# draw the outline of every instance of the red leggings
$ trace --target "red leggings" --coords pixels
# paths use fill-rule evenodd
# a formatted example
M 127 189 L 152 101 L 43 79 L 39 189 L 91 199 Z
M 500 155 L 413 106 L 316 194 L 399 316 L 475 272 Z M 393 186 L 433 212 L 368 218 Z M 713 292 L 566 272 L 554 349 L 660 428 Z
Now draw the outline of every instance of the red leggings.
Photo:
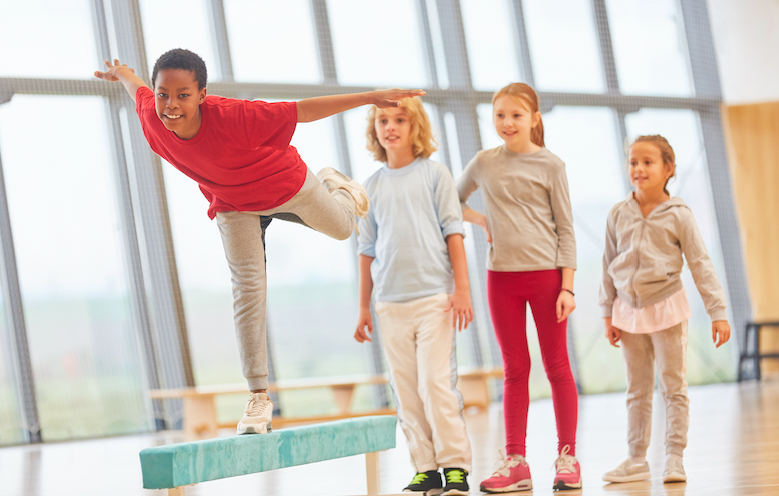
M 566 445 L 570 446 L 570 454 L 575 456 L 575 447 L 578 405 L 578 396 L 568 357 L 566 336 L 567 320 L 557 324 L 556 303 L 561 287 L 561 272 L 557 270 L 524 272 L 500 272 L 488 271 L 487 291 L 491 316 L 497 339 L 501 349 L 504 366 L 504 394 L 503 399 L 507 454 L 525 455 L 529 395 L 528 382 L 531 365 L 526 334 L 526 302 L 530 305 L 536 324 L 543 363 L 551 387 L 558 434 L 558 452 Z

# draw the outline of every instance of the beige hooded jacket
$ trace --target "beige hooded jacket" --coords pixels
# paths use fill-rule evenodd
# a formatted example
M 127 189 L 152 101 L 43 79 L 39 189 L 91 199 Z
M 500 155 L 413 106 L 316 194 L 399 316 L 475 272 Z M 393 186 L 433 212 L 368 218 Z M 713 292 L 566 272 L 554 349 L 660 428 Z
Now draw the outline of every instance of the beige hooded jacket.
M 603 270 L 599 301 L 604 317 L 611 317 L 614 298 L 618 297 L 633 308 L 643 308 L 661 301 L 682 289 L 681 274 L 685 258 L 712 321 L 727 320 L 725 295 L 697 226 L 692 212 L 681 198 L 673 197 L 658 206 L 645 218 L 631 192 L 626 199 L 613 207 L 607 220 L 605 249 L 603 260 Z

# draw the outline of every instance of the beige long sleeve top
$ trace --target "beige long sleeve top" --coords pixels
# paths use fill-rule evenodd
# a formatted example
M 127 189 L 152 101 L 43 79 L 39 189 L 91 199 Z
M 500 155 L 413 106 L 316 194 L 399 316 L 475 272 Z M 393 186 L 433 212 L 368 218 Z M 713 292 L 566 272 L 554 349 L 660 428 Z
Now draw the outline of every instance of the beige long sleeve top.
M 530 154 L 515 153 L 502 146 L 481 151 L 471 160 L 456 185 L 463 210 L 469 208 L 466 201 L 478 188 L 483 191 L 486 217 L 492 238 L 488 253 L 487 269 L 501 272 L 522 272 L 553 269 L 563 267 L 576 268 L 576 247 L 568 185 L 564 162 L 545 148 Z

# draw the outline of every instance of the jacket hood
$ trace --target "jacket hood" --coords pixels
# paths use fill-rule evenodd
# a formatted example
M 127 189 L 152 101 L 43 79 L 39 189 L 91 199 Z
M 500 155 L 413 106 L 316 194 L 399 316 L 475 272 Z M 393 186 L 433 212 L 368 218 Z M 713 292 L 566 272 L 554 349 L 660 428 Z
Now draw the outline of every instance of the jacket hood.
M 689 208 L 681 197 L 671 197 L 670 199 L 657 206 L 651 213 L 654 214 L 668 210 L 672 208 L 679 207 Z M 634 197 L 634 191 L 627 194 L 626 202 L 632 210 L 643 216 L 641 212 L 640 206 Z

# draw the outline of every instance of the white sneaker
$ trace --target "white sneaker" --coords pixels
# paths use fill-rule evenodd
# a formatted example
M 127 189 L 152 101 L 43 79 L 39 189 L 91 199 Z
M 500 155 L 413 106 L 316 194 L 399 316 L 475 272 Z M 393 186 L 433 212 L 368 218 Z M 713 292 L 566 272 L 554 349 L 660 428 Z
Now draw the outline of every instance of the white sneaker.
M 606 482 L 620 483 L 629 482 L 642 481 L 651 479 L 651 473 L 648 463 L 638 464 L 634 463 L 631 459 L 627 459 L 615 469 L 606 473 L 602 478 Z
M 237 435 L 248 434 L 265 434 L 272 431 L 272 419 L 273 405 L 266 393 L 249 393 L 249 400 L 247 403 L 243 417 L 237 426 Z
M 665 463 L 665 469 L 663 475 L 663 483 L 682 482 L 686 482 L 687 480 L 686 474 L 683 467 L 682 459 L 676 456 L 669 456 Z
M 367 192 L 363 186 L 355 180 L 346 176 L 333 168 L 328 167 L 318 171 L 317 176 L 329 191 L 336 189 L 343 189 L 353 197 L 355 202 L 355 214 L 363 219 L 367 217 L 370 204 Z

